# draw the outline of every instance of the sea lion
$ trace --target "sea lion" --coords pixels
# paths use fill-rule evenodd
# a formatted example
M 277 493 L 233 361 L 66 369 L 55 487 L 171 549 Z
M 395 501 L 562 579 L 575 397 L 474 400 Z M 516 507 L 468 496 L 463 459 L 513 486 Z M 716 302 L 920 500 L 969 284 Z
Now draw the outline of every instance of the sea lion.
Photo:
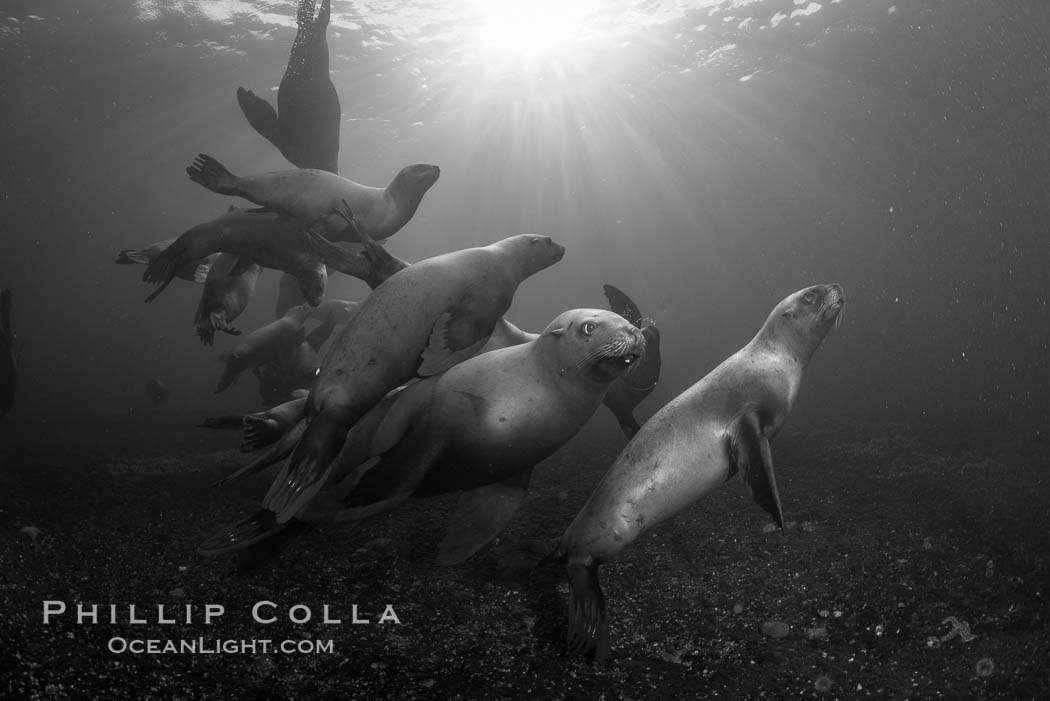
M 647 347 L 646 355 L 633 369 L 629 376 L 622 378 L 611 387 L 604 400 L 605 405 L 611 410 L 628 439 L 632 438 L 639 429 L 639 425 L 633 414 L 633 410 L 654 390 L 658 382 L 661 366 L 660 341 L 660 332 L 653 320 L 644 318 L 635 303 L 623 292 L 614 286 L 605 284 L 603 290 L 612 310 L 622 315 L 640 328 L 645 336 Z
M 143 249 L 124 249 L 118 253 L 115 263 L 124 265 L 137 264 L 148 265 L 169 247 L 177 239 L 173 237 L 152 244 Z M 209 256 L 198 260 L 190 260 L 182 262 L 175 271 L 174 277 L 196 283 L 203 283 L 206 279 L 213 256 Z
M 10 289 L 0 289 L 0 422 L 12 409 L 17 381 L 17 373 L 21 352 L 15 353 L 15 342 L 16 338 L 11 323 L 11 313 L 13 294 Z
M 363 301 L 359 310 L 334 341 L 311 388 L 304 420 L 296 426 L 302 437 L 292 444 L 294 451 L 262 504 L 282 523 L 291 519 L 327 483 L 332 461 L 340 450 L 350 427 L 390 391 L 414 378 L 437 374 L 474 355 L 483 346 L 499 318 L 506 312 L 521 281 L 561 260 L 565 249 L 544 235 L 519 235 L 485 246 L 440 255 L 406 267 L 382 283 Z
M 570 650 L 594 654 L 599 661 L 608 655 L 610 643 L 603 595 L 598 583 L 597 568 L 646 531 L 727 481 L 737 471 L 755 500 L 783 528 L 782 510 L 773 471 L 770 444 L 793 407 L 807 363 L 838 319 L 844 303 L 842 288 L 835 283 L 801 289 L 777 304 L 753 340 L 656 413 L 628 443 L 562 537 L 556 555 L 566 559 L 570 593 L 568 643 Z
M 202 544 L 201 552 L 214 555 L 254 545 L 298 524 L 355 520 L 390 510 L 408 499 L 468 489 L 440 547 L 439 564 L 463 562 L 499 534 L 524 500 L 533 467 L 567 442 L 593 415 L 611 382 L 629 369 L 646 351 L 642 333 L 622 316 L 606 310 L 578 309 L 559 314 L 533 341 L 474 356 L 436 376 L 427 377 L 389 395 L 353 426 L 331 468 L 331 487 L 295 511 L 292 518 L 279 523 L 277 513 L 266 508 Z
M 287 67 L 278 89 L 277 111 L 265 100 L 256 96 L 252 91 L 237 87 L 238 103 L 251 126 L 278 149 L 290 163 L 300 168 L 313 168 L 337 173 L 341 114 L 339 99 L 329 75 L 329 53 L 325 36 L 330 17 L 330 0 L 322 0 L 321 9 L 314 19 L 314 0 L 300 0 L 297 18 L 297 32 L 293 42 Z
M 375 240 L 387 239 L 401 229 L 414 215 L 423 196 L 438 179 L 441 170 L 436 166 L 424 164 L 405 166 L 386 188 L 365 186 L 329 172 L 316 169 L 297 169 L 271 172 L 250 176 L 235 176 L 215 159 L 200 153 L 193 164 L 186 169 L 190 179 L 217 193 L 243 197 L 265 208 L 275 210 L 290 218 L 311 222 L 321 219 L 320 233 L 329 240 L 355 241 L 348 237 L 349 229 L 335 211 L 345 201 L 355 214 L 359 228 Z
M 249 333 L 227 354 L 221 357 L 226 366 L 218 383 L 216 393 L 224 392 L 245 369 L 256 368 L 277 358 L 282 351 L 296 347 L 305 340 L 304 322 L 309 314 L 309 306 L 292 307 L 283 317 Z
M 219 252 L 244 256 L 263 267 L 281 270 L 295 277 L 304 300 L 313 307 L 319 304 L 324 294 L 327 281 L 326 264 L 335 267 L 342 264 L 354 266 L 349 268 L 341 267 L 339 271 L 359 277 L 366 274 L 364 263 L 352 257 L 342 256 L 335 260 L 327 259 L 311 246 L 303 230 L 303 224 L 271 212 L 251 212 L 236 208 L 232 208 L 218 218 L 193 226 L 178 237 L 152 260 L 143 275 L 143 281 L 160 286 L 145 301 L 150 302 L 162 292 L 187 262 L 203 258 Z
M 248 305 L 261 269 L 250 258 L 224 253 L 216 258 L 209 271 L 195 316 L 194 323 L 198 335 L 206 345 L 213 345 L 215 331 L 222 331 L 234 335 L 240 335 L 240 331 L 229 325 Z
M 172 392 L 170 388 L 163 381 L 153 378 L 146 381 L 146 392 L 148 397 L 155 406 L 159 406 L 165 403 L 170 399 Z

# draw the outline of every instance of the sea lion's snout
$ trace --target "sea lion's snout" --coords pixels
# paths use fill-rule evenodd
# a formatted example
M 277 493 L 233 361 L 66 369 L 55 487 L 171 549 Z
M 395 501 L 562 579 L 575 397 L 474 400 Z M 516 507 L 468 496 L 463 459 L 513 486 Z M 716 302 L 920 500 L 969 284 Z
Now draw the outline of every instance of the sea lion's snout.
M 819 317 L 822 322 L 838 322 L 842 310 L 845 302 L 844 294 L 842 286 L 836 283 L 830 283 L 822 286 L 823 297 Z

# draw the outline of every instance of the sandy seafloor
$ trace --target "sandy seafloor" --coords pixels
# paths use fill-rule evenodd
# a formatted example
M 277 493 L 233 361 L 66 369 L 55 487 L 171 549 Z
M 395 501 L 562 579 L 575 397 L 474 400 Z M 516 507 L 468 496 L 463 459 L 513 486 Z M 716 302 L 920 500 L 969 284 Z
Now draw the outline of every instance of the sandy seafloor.
M 271 568 L 246 579 L 234 577 L 232 561 L 202 559 L 193 548 L 217 526 L 249 512 L 269 482 L 264 475 L 223 490 L 208 485 L 243 462 L 234 435 L 190 429 L 165 433 L 143 419 L 135 440 L 120 437 L 82 417 L 50 423 L 52 439 L 33 426 L 4 425 L 0 512 L 0 698 L 253 698 L 1050 698 L 1050 643 L 1047 478 L 1050 437 L 1008 429 L 1008 421 L 788 424 L 773 448 L 788 525 L 784 534 L 768 531 L 768 517 L 749 501 L 737 479 L 634 544 L 601 571 L 612 623 L 613 653 L 604 667 L 565 658 L 566 588 L 561 567 L 541 569 L 522 579 L 501 577 L 488 550 L 460 567 L 439 569 L 430 562 L 454 500 L 421 501 L 356 527 L 311 533 Z M 586 431 L 538 469 L 528 505 L 503 538 L 557 538 L 623 444 Z M 113 654 L 106 649 L 111 639 L 195 639 L 332 641 L 334 652 L 317 654 Z M 99 603 L 105 620 L 111 603 L 120 605 L 124 622 L 78 625 L 70 614 L 43 625 L 43 601 Z M 183 612 L 190 603 L 197 623 L 157 624 L 155 604 Z M 278 623 L 254 623 L 250 607 L 260 600 L 277 602 Z M 283 618 L 293 604 L 310 605 L 316 620 L 297 626 Z M 205 603 L 222 604 L 226 614 L 209 626 L 200 622 Z M 130 602 L 152 622 L 140 626 L 126 622 Z M 386 604 L 392 604 L 401 624 L 375 622 Z M 770 620 L 787 625 L 786 637 L 772 637 L 762 631 Z M 973 637 L 951 634 L 950 616 L 967 625 Z M 371 625 L 349 624 L 353 603 Z M 324 603 L 341 625 L 320 623 Z

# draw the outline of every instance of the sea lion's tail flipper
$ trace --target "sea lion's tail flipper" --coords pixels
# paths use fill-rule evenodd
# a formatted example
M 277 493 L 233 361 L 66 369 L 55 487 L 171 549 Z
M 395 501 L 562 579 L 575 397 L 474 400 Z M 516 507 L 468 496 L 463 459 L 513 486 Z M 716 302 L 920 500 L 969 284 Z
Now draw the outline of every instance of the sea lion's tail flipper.
M 593 654 L 595 662 L 601 663 L 607 658 L 611 647 L 604 597 L 599 585 L 598 576 L 598 564 L 592 561 L 586 564 L 570 561 L 567 567 L 569 586 L 569 627 L 567 637 L 567 645 L 570 652 L 587 656 Z
M 502 532 L 512 519 L 526 498 L 532 468 L 503 482 L 489 485 L 462 493 L 445 537 L 438 546 L 437 564 L 443 566 L 456 565 L 468 559 Z
M 249 123 L 258 133 L 269 141 L 281 151 L 278 114 L 270 103 L 256 95 L 253 91 L 238 87 L 236 93 L 238 102 L 243 113 Z
M 236 177 L 218 161 L 214 158 L 206 154 L 199 154 L 191 165 L 187 167 L 186 171 L 191 180 L 200 184 L 206 188 L 220 194 L 235 195 L 241 195 L 236 184 Z
M 610 310 L 619 314 L 636 326 L 641 327 L 642 315 L 637 306 L 626 294 L 614 286 L 606 284 L 602 286 L 604 293 L 609 302 Z
M 745 406 L 729 425 L 726 432 L 727 449 L 732 470 L 738 470 L 754 501 L 771 515 L 778 526 L 783 529 L 784 523 L 781 503 L 776 483 L 769 441 L 762 433 L 756 405 L 750 404 Z
M 244 423 L 244 415 L 228 415 L 230 416 L 214 417 L 205 418 L 197 427 L 225 430 L 242 430 Z

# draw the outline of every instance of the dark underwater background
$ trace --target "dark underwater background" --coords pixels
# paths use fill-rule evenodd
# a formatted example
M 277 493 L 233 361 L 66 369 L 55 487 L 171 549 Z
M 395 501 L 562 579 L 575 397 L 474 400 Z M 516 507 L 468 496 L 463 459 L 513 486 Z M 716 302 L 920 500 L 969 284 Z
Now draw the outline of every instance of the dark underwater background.
M 521 284 L 508 316 L 516 325 L 538 332 L 561 310 L 603 306 L 602 284 L 626 290 L 662 332 L 663 371 L 656 391 L 637 409 L 643 421 L 751 338 L 775 303 L 793 291 L 815 283 L 840 282 L 848 302 L 841 322 L 808 367 L 801 394 L 783 433 L 786 510 L 802 511 L 814 522 L 853 518 L 859 508 L 892 493 L 886 513 L 923 519 L 914 536 L 957 535 L 956 549 L 969 554 L 988 551 L 984 533 L 996 529 L 996 543 L 1035 549 L 1005 556 L 1027 582 L 974 593 L 974 601 L 1037 590 L 1044 582 L 1050 368 L 1050 5 L 1032 0 L 605 2 L 588 5 L 575 42 L 543 52 L 493 52 L 478 40 L 484 5 L 450 2 L 335 2 L 328 35 L 332 76 L 343 110 L 339 174 L 361 183 L 384 187 L 404 165 L 423 161 L 442 168 L 414 217 L 385 247 L 408 261 L 538 231 L 567 249 L 564 260 Z M 151 305 L 141 266 L 114 265 L 116 253 L 176 235 L 244 201 L 206 191 L 186 177 L 185 168 L 198 153 L 212 154 L 239 175 L 289 168 L 283 157 L 245 122 L 234 89 L 243 86 L 272 101 L 288 59 L 296 4 L 290 2 L 5 2 L 0 10 L 0 287 L 13 290 L 13 326 L 23 350 L 13 411 L 0 424 L 5 471 L 1 505 L 9 587 L 20 586 L 24 525 L 112 534 L 114 510 L 133 540 L 136 527 L 153 528 L 147 487 L 127 491 L 146 502 L 120 498 L 121 481 L 78 483 L 78 470 L 98 470 L 114 454 L 132 465 L 171 457 L 214 468 L 214 452 L 236 447 L 232 434 L 209 432 L 194 426 L 205 417 L 262 409 L 255 381 L 247 374 L 225 394 L 215 394 L 220 355 L 238 340 L 221 335 L 211 348 L 203 346 L 192 330 L 201 287 L 179 280 Z M 549 513 L 544 534 L 557 536 L 624 443 L 610 414 L 603 410 L 552 465 L 584 469 L 589 479 L 553 486 L 553 501 L 567 488 L 579 500 Z M 204 567 L 193 553 L 193 540 L 233 515 L 201 472 L 177 478 L 164 492 L 194 513 L 188 531 L 178 515 L 164 522 L 178 560 Z M 1041 661 L 1017 677 L 999 677 L 999 686 L 950 686 L 946 695 L 1036 696 L 1048 687 Z M 1027 599 L 1026 636 L 997 654 L 1024 660 L 1048 649 L 1041 597 Z M 235 324 L 247 332 L 272 320 L 279 273 L 264 270 L 250 306 Z M 829 525 L 817 534 L 845 538 L 836 554 L 900 521 L 880 516 L 846 535 Z M 729 498 L 748 518 L 759 538 L 763 514 L 739 496 L 737 484 L 707 498 L 716 511 Z M 747 676 L 747 664 L 702 677 L 746 697 L 767 687 L 734 686 Z M 363 299 L 367 286 L 334 272 L 327 298 Z M 375 573 L 376 583 L 402 577 L 413 582 L 432 576 L 416 559 L 399 574 Z M 155 407 L 144 391 L 154 377 L 172 388 L 171 400 Z M 89 576 L 119 593 L 133 575 L 99 571 Z M 554 658 L 563 600 L 547 602 L 552 607 L 548 660 Z M 79 514 L 78 487 L 112 496 Z M 468 568 L 457 583 L 480 589 L 492 573 Z M 30 587 L 12 601 L 26 604 L 60 594 Z M 844 477 L 859 444 L 872 467 Z M 936 567 L 947 590 L 966 588 L 947 565 Z M 811 505 L 806 499 L 830 497 L 838 485 L 853 501 Z M 805 548 L 784 547 L 783 562 L 807 562 Z M 901 476 L 915 461 L 900 455 L 925 456 L 920 474 Z M 206 563 L 213 586 L 228 574 L 220 565 Z M 1014 520 L 986 522 L 975 516 L 998 510 Z M 47 555 L 65 562 L 75 555 L 57 545 Z M 843 572 L 848 583 L 870 577 L 870 570 Z M 952 509 L 943 518 L 925 520 L 936 504 Z M 419 644 L 444 639 L 442 630 L 420 634 Z M 970 681 L 977 654 L 958 664 Z M 46 631 L 26 626 L 46 650 Z M 813 692 L 812 674 L 792 693 Z M 248 506 L 266 483 L 243 493 Z M 639 631 L 660 627 L 640 617 Z M 790 667 L 791 658 L 763 662 Z

